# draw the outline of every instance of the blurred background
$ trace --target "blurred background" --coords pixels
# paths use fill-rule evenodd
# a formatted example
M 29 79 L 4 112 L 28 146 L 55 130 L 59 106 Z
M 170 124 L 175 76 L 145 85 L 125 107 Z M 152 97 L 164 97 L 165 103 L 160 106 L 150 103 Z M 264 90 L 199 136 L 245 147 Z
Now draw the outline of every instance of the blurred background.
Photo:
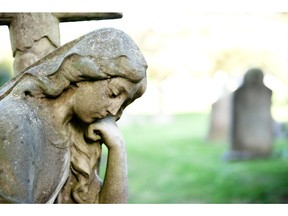
M 148 63 L 148 86 L 145 94 L 128 107 L 118 123 L 124 134 L 127 146 L 129 177 L 129 203 L 288 203 L 288 197 L 288 41 L 288 13 L 260 12 L 198 12 L 194 10 L 189 11 L 189 5 L 182 5 L 183 10 L 165 10 L 165 6 L 157 10 L 149 10 L 149 6 L 143 6 L 143 10 L 124 10 L 122 19 L 65 23 L 60 23 L 61 44 L 64 44 L 82 35 L 99 28 L 106 27 L 118 28 L 129 34 L 139 46 Z M 226 137 L 215 140 L 209 139 L 209 135 L 212 105 L 221 98 L 232 93 L 241 85 L 244 73 L 251 67 L 261 68 L 265 75 L 263 83 L 273 91 L 271 112 L 275 123 L 275 130 L 272 156 L 266 159 L 229 162 L 223 160 L 223 156 L 229 149 L 229 141 Z M 0 85 L 12 77 L 12 57 L 8 26 L 0 26 Z

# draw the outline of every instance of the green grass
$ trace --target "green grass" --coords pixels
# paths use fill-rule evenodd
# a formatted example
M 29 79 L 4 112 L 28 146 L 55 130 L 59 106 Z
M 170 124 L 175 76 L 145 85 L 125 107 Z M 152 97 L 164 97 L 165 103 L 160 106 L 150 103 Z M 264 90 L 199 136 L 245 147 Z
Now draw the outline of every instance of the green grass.
M 181 115 L 173 116 L 171 120 L 164 124 L 158 123 L 150 116 L 141 116 L 142 121 L 138 121 L 133 123 L 120 125 L 122 131 L 124 135 L 127 147 L 129 178 L 129 203 L 248 203 L 284 203 L 288 202 L 288 158 L 285 158 L 283 153 L 288 149 L 287 141 L 278 140 L 275 143 L 273 156 L 268 159 L 233 162 L 227 162 L 222 159 L 223 155 L 228 149 L 228 143 L 210 143 L 206 141 L 206 136 L 208 129 L 209 116 L 206 114 L 187 114 Z

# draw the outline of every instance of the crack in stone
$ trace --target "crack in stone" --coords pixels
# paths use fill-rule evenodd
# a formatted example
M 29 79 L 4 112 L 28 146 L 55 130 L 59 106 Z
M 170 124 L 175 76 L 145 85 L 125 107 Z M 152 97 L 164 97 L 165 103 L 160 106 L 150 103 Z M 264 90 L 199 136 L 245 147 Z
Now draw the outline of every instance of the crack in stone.
M 34 44 L 45 38 L 47 38 L 47 39 L 51 45 L 55 47 L 55 49 L 59 47 L 54 43 L 53 42 L 49 37 L 50 36 L 46 35 L 44 36 L 43 36 L 40 38 L 36 40 L 34 40 L 32 46 L 28 47 L 24 47 L 24 49 L 21 49 L 17 47 L 13 53 L 13 57 L 15 57 L 16 53 L 19 52 L 24 52 L 22 53 L 28 52 L 32 47 L 33 49 Z

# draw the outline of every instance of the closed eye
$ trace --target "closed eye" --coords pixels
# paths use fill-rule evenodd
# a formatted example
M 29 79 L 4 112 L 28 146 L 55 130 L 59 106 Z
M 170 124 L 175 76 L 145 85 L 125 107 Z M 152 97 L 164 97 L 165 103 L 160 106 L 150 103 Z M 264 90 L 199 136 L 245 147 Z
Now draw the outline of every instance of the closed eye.
M 113 93 L 111 94 L 110 95 L 111 98 L 116 98 L 118 95 L 114 93 Z
M 111 97 L 109 98 L 117 98 L 115 97 L 119 96 L 120 92 L 117 90 L 110 90 L 109 96 Z

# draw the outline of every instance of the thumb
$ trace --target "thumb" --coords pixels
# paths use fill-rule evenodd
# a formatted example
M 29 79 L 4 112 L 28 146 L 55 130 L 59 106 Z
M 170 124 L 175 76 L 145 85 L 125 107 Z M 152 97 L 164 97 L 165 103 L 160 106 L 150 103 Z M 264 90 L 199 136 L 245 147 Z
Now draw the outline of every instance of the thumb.
M 86 137 L 94 141 L 98 141 L 102 139 L 100 135 L 100 133 L 97 129 L 95 124 L 90 124 L 92 125 L 89 125 L 87 130 L 86 133 Z

